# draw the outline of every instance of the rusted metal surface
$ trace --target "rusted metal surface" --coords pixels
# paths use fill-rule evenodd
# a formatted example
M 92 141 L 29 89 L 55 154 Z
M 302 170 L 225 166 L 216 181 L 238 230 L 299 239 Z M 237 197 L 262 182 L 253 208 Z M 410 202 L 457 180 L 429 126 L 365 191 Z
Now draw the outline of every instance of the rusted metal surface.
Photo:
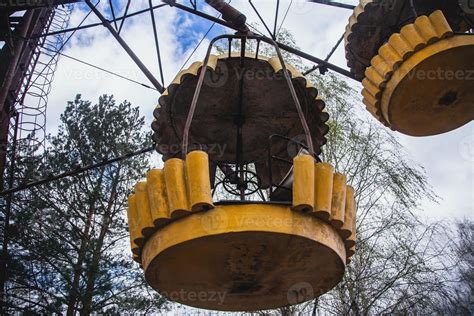
M 16 37 L 12 37 L 13 49 L 6 45 L 0 50 L 0 81 L 1 85 L 0 92 L 0 181 L 3 185 L 3 179 L 6 157 L 6 152 L 8 140 L 8 133 L 10 122 L 12 107 L 16 100 L 27 69 L 32 61 L 34 52 L 40 40 L 39 38 L 28 40 L 24 40 L 21 38 L 28 38 L 33 35 L 39 34 L 47 25 L 53 9 L 47 8 L 40 8 L 26 11 L 19 21 L 12 33 Z
M 212 163 L 226 163 L 235 164 L 237 155 L 237 138 L 236 119 L 243 120 L 242 131 L 242 144 L 243 152 L 240 158 L 242 163 L 255 163 L 257 170 L 264 183 L 264 187 L 268 185 L 267 146 L 269 137 L 274 134 L 285 135 L 290 138 L 305 139 L 302 126 L 283 74 L 274 68 L 275 62 L 261 57 L 257 60 L 252 55 L 245 58 L 246 72 L 243 74 L 240 65 L 240 56 L 228 58 L 226 54 L 220 58 L 214 57 L 214 65 L 209 66 L 190 130 L 189 149 L 200 148 L 208 152 Z M 160 106 L 153 112 L 156 120 L 153 124 L 154 139 L 157 144 L 157 151 L 162 154 L 165 161 L 173 157 L 181 156 L 181 145 L 185 123 L 196 86 L 201 63 L 194 63 L 189 70 L 182 71 L 159 100 Z M 329 115 L 323 111 L 325 104 L 318 96 L 318 90 L 309 84 L 304 77 L 292 68 L 292 81 L 312 136 L 315 154 L 318 155 L 326 141 L 325 135 L 329 129 L 325 124 Z M 273 143 L 272 152 L 291 161 L 292 157 L 288 149 L 288 141 L 281 140 Z M 274 164 L 273 177 L 281 180 L 288 170 L 288 164 Z M 240 78 L 244 76 L 242 94 L 241 117 L 237 118 L 239 108 Z
M 248 31 L 246 24 L 246 16 L 242 13 L 229 4 L 222 0 L 207 0 L 205 2 L 211 6 L 222 14 L 222 18 L 236 27 L 244 31 Z
M 20 1 L 4 0 L 0 0 L 0 9 L 2 9 L 10 11 L 14 11 L 27 10 L 36 8 L 45 7 L 53 8 L 54 6 L 77 2 L 81 2 L 83 0 L 38 0 Z
M 347 24 L 345 37 L 346 55 L 349 67 L 357 79 L 363 79 L 366 67 L 370 66 L 371 59 L 376 55 L 380 46 L 394 33 L 399 32 L 404 25 L 413 23 L 417 16 L 428 15 L 437 10 L 442 10 L 448 21 L 454 31 L 464 31 L 469 27 L 465 17 L 474 21 L 474 13 L 470 12 L 465 12 L 460 6 L 458 1 L 428 0 L 413 0 L 414 7 L 412 8 L 409 1 L 401 0 L 373 0 L 367 1 L 363 0 L 355 9 Z

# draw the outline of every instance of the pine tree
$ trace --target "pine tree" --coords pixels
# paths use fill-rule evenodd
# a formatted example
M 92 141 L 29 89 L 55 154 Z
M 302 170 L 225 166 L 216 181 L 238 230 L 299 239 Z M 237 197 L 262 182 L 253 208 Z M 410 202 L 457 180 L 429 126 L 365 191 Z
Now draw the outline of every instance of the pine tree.
M 7 294 L 11 305 L 21 309 L 39 312 L 50 312 L 87 315 L 94 312 L 116 313 L 125 311 L 134 312 L 157 311 L 166 301 L 145 285 L 142 272 L 132 258 L 130 253 L 126 219 L 126 202 L 128 194 L 134 183 L 142 177 L 148 165 L 148 156 L 142 155 L 80 174 L 36 187 L 16 197 L 14 225 L 15 229 L 11 247 L 13 255 L 9 267 L 10 282 Z M 40 178 L 123 155 L 151 146 L 151 139 L 148 133 L 143 132 L 144 118 L 140 117 L 139 110 L 126 101 L 117 105 L 112 96 L 103 95 L 96 104 L 83 100 L 79 94 L 74 101 L 69 102 L 61 118 L 57 135 L 48 137 L 49 146 L 45 152 L 43 159 L 23 166 L 23 172 L 31 179 Z

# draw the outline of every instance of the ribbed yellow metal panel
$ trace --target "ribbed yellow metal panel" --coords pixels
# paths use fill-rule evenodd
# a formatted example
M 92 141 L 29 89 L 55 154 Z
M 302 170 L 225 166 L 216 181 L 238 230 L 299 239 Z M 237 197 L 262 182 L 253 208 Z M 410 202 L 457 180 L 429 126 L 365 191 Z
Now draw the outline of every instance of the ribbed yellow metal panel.
M 398 55 L 402 56 L 403 61 L 404 60 L 411 56 L 413 53 L 413 47 L 398 33 L 392 35 L 389 39 L 389 41 L 394 49 L 397 51 Z M 373 82 L 379 82 L 378 78 Z
M 185 169 L 185 164 L 183 160 L 175 158 L 166 161 L 164 165 L 164 171 L 169 210 L 170 214 L 168 215 L 171 217 L 178 217 L 183 215 L 189 212 L 189 203 L 187 197 L 185 176 L 184 167 Z
M 154 231 L 154 225 L 152 219 L 148 197 L 147 186 L 147 182 L 138 182 L 135 186 L 135 190 L 137 213 L 137 219 L 138 227 L 141 233 L 145 237 L 149 237 Z
M 208 210 L 213 207 L 211 189 L 209 171 L 209 162 L 207 153 L 200 151 L 193 151 L 187 155 L 185 165 L 186 163 L 186 175 L 188 195 L 192 211 Z
M 439 37 L 442 38 L 448 37 L 452 35 L 454 33 L 448 22 L 446 18 L 441 10 L 437 10 L 432 13 L 429 17 Z
M 345 211 L 346 197 L 346 176 L 340 173 L 335 173 L 333 180 L 333 189 L 331 207 L 331 214 L 330 219 L 332 224 L 335 228 L 339 229 L 343 226 L 344 222 Z
M 315 184 L 315 163 L 314 158 L 310 155 L 300 155 L 294 158 L 294 171 L 293 194 L 293 210 L 303 211 L 308 212 L 313 211 L 314 206 Z
M 315 166 L 315 195 L 314 214 L 321 219 L 328 220 L 330 217 L 332 197 L 333 181 L 333 168 L 330 164 L 326 163 L 317 163 Z
M 354 189 L 350 188 L 353 190 L 347 190 L 348 194 L 346 200 L 350 205 L 349 207 L 353 210 L 352 213 L 352 217 L 351 215 L 348 219 L 348 223 L 351 231 L 351 234 L 344 243 L 346 247 L 346 249 L 349 249 L 355 246 L 356 242 L 356 205 L 354 193 Z M 351 191 L 350 193 L 348 192 Z
M 427 16 L 419 16 L 415 21 L 414 25 L 415 25 L 417 30 L 423 37 L 428 44 L 432 44 L 436 41 L 438 36 L 434 27 L 430 20 Z
M 153 222 L 155 226 L 160 226 L 164 224 L 169 221 L 169 210 L 168 206 L 164 174 L 163 170 L 159 169 L 154 169 L 147 172 L 147 188 L 150 207 Z
M 403 58 L 398 53 L 392 46 L 388 44 L 383 44 L 379 49 L 379 54 L 386 62 L 392 69 L 396 69 L 402 62 Z
M 416 24 L 409 24 L 405 26 L 401 29 L 401 33 L 405 39 L 415 51 L 421 49 L 427 45 L 427 41 L 426 40 L 418 30 L 418 28 L 414 25 Z
M 379 66 L 375 67 L 376 72 L 377 70 L 381 77 L 385 79 L 389 77 L 393 72 L 392 68 L 390 67 L 380 55 L 376 55 L 372 60 L 371 63 Z
M 158 290 L 161 294 L 170 298 L 169 293 L 176 291 L 215 293 L 227 293 L 224 301 L 177 299 L 178 302 L 200 308 L 228 311 L 252 311 L 276 308 L 287 305 L 293 301 L 288 299 L 288 289 L 295 289 L 294 285 L 303 282 L 310 288 L 312 297 L 305 296 L 304 301 L 320 295 L 340 282 L 343 276 L 347 255 L 343 241 L 335 228 L 327 222 L 317 218 L 311 214 L 293 211 L 287 205 L 271 204 L 229 205 L 217 205 L 214 209 L 204 212 L 196 212 L 172 222 L 158 231 L 147 241 L 142 250 L 142 262 L 145 272 L 145 278 L 150 286 Z M 242 287 L 243 284 L 257 287 Z M 302 298 L 294 302 L 303 302 Z
M 128 206 L 127 211 L 129 231 L 130 235 L 131 249 L 133 254 L 138 254 L 138 250 L 143 244 L 144 239 L 139 232 L 137 216 L 138 216 L 137 212 L 136 203 L 136 197 L 134 193 L 128 197 Z
M 343 239 L 347 239 L 351 236 L 353 227 L 353 222 L 355 221 L 356 211 L 355 200 L 354 196 L 355 194 L 354 190 L 351 186 L 347 186 L 346 191 L 345 212 L 344 219 L 344 223 L 340 231 L 341 236 Z

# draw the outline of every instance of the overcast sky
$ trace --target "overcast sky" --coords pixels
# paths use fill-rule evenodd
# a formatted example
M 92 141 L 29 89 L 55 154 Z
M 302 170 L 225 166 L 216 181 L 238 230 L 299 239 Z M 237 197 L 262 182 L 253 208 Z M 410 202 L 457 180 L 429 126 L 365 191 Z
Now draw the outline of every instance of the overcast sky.
M 474 206 L 474 185 L 473 181 L 474 167 L 474 124 L 471 123 L 453 132 L 433 137 L 415 138 L 397 134 L 399 139 L 413 159 L 425 168 L 430 183 L 440 198 L 439 204 L 425 202 L 421 210 L 422 216 L 428 219 L 446 219 L 472 217 Z M 80 93 L 84 99 L 96 101 L 101 94 L 113 94 L 118 101 L 127 100 L 140 107 L 141 113 L 146 116 L 148 125 L 152 119 L 152 112 L 160 96 L 158 92 L 113 76 L 61 56 L 49 98 L 47 118 L 47 131 L 53 134 L 57 127 L 59 117 L 68 101 L 74 99 L 75 94 Z M 283 26 L 293 32 L 299 47 L 310 54 L 320 57 L 325 57 L 343 33 L 351 11 L 307 2 L 300 0 L 294 0 Z M 212 23 L 170 7 L 157 9 L 155 15 L 158 26 L 164 72 L 165 86 L 172 80 L 186 59 Z M 64 53 L 121 74 L 143 83 L 151 85 L 145 77 L 104 27 L 96 27 L 76 32 L 64 50 Z M 155 75 L 159 78 L 158 67 L 150 18 L 150 14 L 143 14 L 126 20 L 121 34 L 134 51 Z M 273 25 L 275 0 L 253 0 L 269 26 Z M 216 26 L 200 46 L 189 62 L 202 60 L 210 38 L 223 32 L 222 28 Z M 80 24 L 87 11 L 85 3 L 76 4 L 70 20 L 70 27 Z M 246 0 L 233 0 L 232 4 L 246 13 L 249 22 L 258 22 L 258 18 Z M 330 61 L 340 66 L 347 67 L 342 44 Z M 130 13 L 148 6 L 148 0 L 133 0 Z M 120 17 L 126 0 L 115 0 L 117 7 L 116 15 Z M 290 1 L 282 0 L 279 21 L 281 22 Z M 105 15 L 110 15 L 106 5 L 108 1 L 103 0 L 99 7 Z M 98 21 L 92 14 L 84 24 Z M 207 13 L 218 15 L 213 9 L 206 8 Z M 360 90 L 359 83 L 352 81 L 350 83 Z

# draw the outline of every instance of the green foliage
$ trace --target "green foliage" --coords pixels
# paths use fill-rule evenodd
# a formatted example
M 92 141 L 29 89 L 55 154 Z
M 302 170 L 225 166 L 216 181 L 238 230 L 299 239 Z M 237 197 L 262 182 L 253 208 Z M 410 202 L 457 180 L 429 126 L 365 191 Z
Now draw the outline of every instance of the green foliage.
M 141 178 L 148 165 L 148 158 L 142 155 L 75 176 L 48 183 L 16 196 L 15 219 L 16 231 L 13 236 L 12 257 L 8 295 L 11 305 L 19 309 L 50 313 L 77 312 L 88 314 L 95 312 L 117 313 L 126 311 L 133 312 L 156 311 L 163 307 L 165 301 L 154 292 L 150 293 L 145 283 L 141 269 L 131 259 L 125 213 L 127 196 L 134 183 Z M 143 132 L 144 118 L 140 116 L 139 110 L 128 102 L 117 104 L 112 96 L 103 95 L 96 104 L 83 100 L 79 94 L 74 101 L 69 102 L 61 118 L 58 134 L 47 139 L 50 144 L 45 151 L 43 159 L 23 166 L 23 174 L 30 179 L 39 178 L 71 169 L 78 165 L 85 166 L 150 146 L 150 135 Z

